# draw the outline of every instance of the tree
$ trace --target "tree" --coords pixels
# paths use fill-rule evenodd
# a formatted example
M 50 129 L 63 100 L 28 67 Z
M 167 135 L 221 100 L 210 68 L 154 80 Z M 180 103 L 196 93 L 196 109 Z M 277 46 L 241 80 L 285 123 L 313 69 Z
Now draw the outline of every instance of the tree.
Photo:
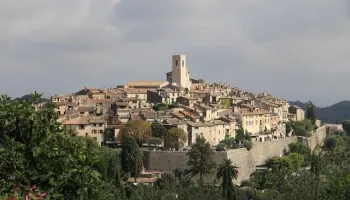
M 136 140 L 140 147 L 141 145 L 142 147 L 142 143 L 144 143 L 148 141 L 151 138 L 152 132 L 151 126 L 149 122 L 141 120 L 129 120 L 126 125 L 123 126 L 119 133 L 119 139 L 123 141 L 123 137 L 128 136 L 133 136 Z
M 213 152 L 210 147 L 210 144 L 205 140 L 203 136 L 197 136 L 195 145 L 194 143 L 191 149 L 187 154 L 189 158 L 188 164 L 189 168 L 189 169 L 186 174 L 190 174 L 192 176 L 198 175 L 198 173 L 200 177 L 200 181 L 203 181 L 203 175 L 206 174 L 211 173 L 213 169 L 214 169 L 216 165 L 212 158 Z
M 155 122 L 152 122 L 151 126 L 152 132 L 152 137 L 162 138 L 163 139 L 167 134 L 167 129 L 157 121 L 153 121 Z
M 249 151 L 252 149 L 253 145 L 252 141 L 246 140 L 243 141 L 243 146 Z
M 345 131 L 348 136 L 350 136 L 350 120 L 344 120 L 342 123 L 342 127 L 344 131 Z
M 217 169 L 216 178 L 220 180 L 221 178 L 222 180 L 222 185 L 221 183 L 222 189 L 222 196 L 227 199 L 229 200 L 235 195 L 231 193 L 233 193 L 233 179 L 237 180 L 238 176 L 238 167 L 233 165 L 232 160 L 230 159 L 224 159 Z
M 127 173 L 134 177 L 140 176 L 139 175 L 142 169 L 143 162 L 142 151 L 140 150 L 138 145 L 134 137 L 130 136 L 127 136 L 123 138 L 122 144 L 122 148 L 120 156 L 121 156 L 121 166 L 124 173 Z
M 75 137 L 64 129 L 61 129 L 58 122 L 54 104 L 49 103 L 42 109 L 36 110 L 34 106 L 41 98 L 40 94 L 34 93 L 31 97 L 24 100 L 19 100 L 13 101 L 9 97 L 5 96 L 0 97 L 0 161 L 0 175 L 1 179 L 0 184 L 0 194 L 10 194 L 13 187 L 18 184 L 19 191 L 23 191 L 26 187 L 36 185 L 39 191 L 49 191 L 48 199 L 103 199 L 110 195 L 107 191 L 107 182 L 103 180 L 104 169 L 99 167 L 101 159 L 99 149 L 100 147 L 95 143 L 91 143 L 82 137 Z
M 183 129 L 177 128 L 173 127 L 175 128 L 171 128 L 168 132 L 168 134 L 165 140 L 168 147 L 175 148 L 176 150 L 180 149 L 178 148 L 183 145 L 187 140 L 187 135 Z
M 309 101 L 305 103 L 306 109 L 306 118 L 310 120 L 313 126 L 314 124 L 315 126 L 316 119 L 315 110 L 314 112 L 315 107 L 313 103 L 310 101 Z
M 177 168 L 174 170 L 173 171 L 175 178 L 177 178 L 179 182 L 180 183 L 182 179 L 182 177 L 184 174 L 184 170 L 180 168 Z
M 304 165 L 308 165 L 310 163 L 311 149 L 306 145 L 300 142 L 294 142 L 296 143 L 291 143 L 288 145 L 290 154 L 291 153 L 297 153 L 301 155 L 303 155 L 304 161 Z

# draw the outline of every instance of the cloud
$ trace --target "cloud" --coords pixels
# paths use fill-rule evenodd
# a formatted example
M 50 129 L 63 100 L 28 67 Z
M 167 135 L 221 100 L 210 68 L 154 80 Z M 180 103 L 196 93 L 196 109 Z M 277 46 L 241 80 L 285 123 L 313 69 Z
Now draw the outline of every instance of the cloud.
M 225 1 L 205 0 L 201 1 L 117 0 L 103 0 L 99 1 L 87 0 L 33 0 L 29 2 L 18 2 L 10 0 L 2 0 L 0 4 L 0 64 L 2 71 L 0 75 L 0 93 L 7 93 L 13 96 L 18 96 L 34 90 L 43 91 L 48 95 L 73 92 L 85 86 L 101 87 L 106 86 L 114 86 L 131 80 L 150 79 L 165 79 L 165 72 L 170 70 L 171 54 L 186 53 L 191 75 L 211 81 L 225 81 L 254 92 L 267 91 L 287 99 L 313 100 L 318 104 L 323 105 L 346 99 L 350 99 L 350 95 L 344 92 L 350 81 L 347 77 L 350 71 L 348 57 L 350 53 L 350 40 L 349 3 L 345 0 L 312 0 L 308 1 L 296 0 L 257 0 L 253 1 L 243 0 Z

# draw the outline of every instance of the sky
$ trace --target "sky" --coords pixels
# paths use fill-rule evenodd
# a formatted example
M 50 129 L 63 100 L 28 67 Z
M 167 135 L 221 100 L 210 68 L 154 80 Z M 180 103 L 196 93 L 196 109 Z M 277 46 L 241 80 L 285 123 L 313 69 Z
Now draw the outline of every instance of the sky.
M 327 106 L 342 100 L 350 99 L 350 95 L 348 91 L 350 68 L 350 1 L 346 0 L 208 0 L 44 0 L 22 1 L 18 0 L 0 0 L 0 94 L 7 94 L 15 98 L 34 91 L 43 92 L 46 96 L 71 93 L 85 87 L 111 87 L 135 80 L 165 80 L 165 72 L 171 71 L 171 55 L 176 54 L 185 54 L 191 75 L 195 78 L 201 78 L 209 82 L 226 82 L 234 86 L 253 92 L 267 92 L 288 100 L 312 101 L 318 106 Z

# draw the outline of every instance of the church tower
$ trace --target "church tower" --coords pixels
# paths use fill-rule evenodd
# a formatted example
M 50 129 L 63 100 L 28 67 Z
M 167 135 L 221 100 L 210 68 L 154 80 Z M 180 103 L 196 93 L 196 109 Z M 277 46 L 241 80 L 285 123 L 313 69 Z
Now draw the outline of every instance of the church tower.
M 191 85 L 190 75 L 188 69 L 186 61 L 186 56 L 184 55 L 173 55 L 172 58 L 172 76 L 171 81 L 172 79 L 172 84 L 175 84 L 180 87 L 190 89 Z

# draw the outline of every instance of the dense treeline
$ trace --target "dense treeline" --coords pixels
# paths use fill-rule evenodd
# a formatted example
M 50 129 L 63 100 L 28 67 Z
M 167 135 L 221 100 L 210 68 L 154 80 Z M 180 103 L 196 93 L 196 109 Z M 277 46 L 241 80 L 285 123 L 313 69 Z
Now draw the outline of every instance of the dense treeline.
M 125 179 L 140 175 L 144 155 L 139 147 L 142 142 L 154 135 L 150 135 L 149 131 L 157 130 L 159 138 L 171 138 L 171 145 L 177 147 L 185 139 L 179 130 L 166 131 L 157 123 L 145 130 L 132 129 L 132 125 L 126 127 L 122 136 L 123 143 L 121 151 L 99 146 L 92 140 L 88 138 L 75 136 L 73 132 L 63 129 L 57 121 L 57 117 L 54 111 L 55 105 L 51 104 L 37 112 L 32 105 L 41 100 L 37 94 L 23 100 L 13 101 L 4 95 L 0 99 L 0 196 L 11 197 L 18 193 L 19 199 L 28 193 L 32 195 L 31 199 L 43 199 L 47 193 L 46 199 L 58 199 L 135 200 L 173 199 L 186 200 L 239 200 L 296 199 L 305 200 L 322 199 L 337 200 L 350 199 L 350 123 L 346 121 L 343 125 L 345 132 L 337 131 L 327 137 L 323 145 L 312 151 L 302 143 L 291 143 L 284 157 L 275 157 L 266 161 L 266 170 L 258 171 L 253 173 L 250 180 L 243 181 L 241 186 L 235 186 L 231 180 L 238 178 L 238 168 L 233 164 L 235 160 L 224 160 L 220 165 L 216 165 L 211 158 L 212 151 L 209 144 L 202 137 L 198 137 L 196 142 L 188 153 L 189 158 L 188 169 L 177 169 L 172 172 L 164 173 L 161 180 L 157 182 L 155 186 L 137 186 L 125 184 Z M 201 179 L 206 173 L 216 173 L 217 183 L 204 183 Z M 304 134 L 309 134 L 310 124 L 306 122 L 292 128 Z M 200 176 L 200 181 L 193 181 L 192 176 Z M 235 145 L 229 141 L 226 141 L 228 145 Z

